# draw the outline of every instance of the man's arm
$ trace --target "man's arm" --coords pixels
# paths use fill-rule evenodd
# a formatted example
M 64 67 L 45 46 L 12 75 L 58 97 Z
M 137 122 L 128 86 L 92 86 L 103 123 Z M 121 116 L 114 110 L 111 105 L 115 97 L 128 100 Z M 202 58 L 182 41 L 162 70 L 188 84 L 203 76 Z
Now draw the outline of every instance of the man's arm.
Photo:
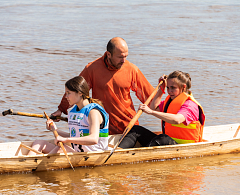
M 91 74 L 89 74 L 88 67 L 88 65 L 87 65 L 80 74 L 79 76 L 82 76 L 86 81 L 89 87 L 89 91 L 92 87 L 92 83 L 91 81 L 92 77 L 91 79 Z
M 67 109 L 71 107 L 68 102 L 66 98 L 65 99 L 65 94 L 64 94 L 60 103 L 58 107 L 58 108 L 59 109 L 50 115 L 57 116 L 61 116 L 62 112 L 63 113 L 67 115 L 68 114 Z M 89 86 L 90 80 L 88 74 L 88 72 L 87 67 L 85 67 L 82 72 L 81 72 L 79 76 L 85 77 L 84 78 L 87 82 Z M 60 121 L 58 120 L 53 120 L 56 121 Z M 89 87 L 90 89 L 90 86 Z
M 58 111 L 59 110 L 65 114 L 67 115 L 67 113 L 68 115 L 67 110 L 70 106 L 65 96 L 65 93 L 62 98 L 61 102 L 58 107 Z
M 152 93 L 154 89 L 153 87 L 148 81 L 140 70 L 138 68 L 138 72 L 136 74 L 135 83 L 136 85 L 134 89 L 133 87 L 133 91 L 135 91 L 137 97 L 143 104 L 151 94 Z
M 69 109 L 69 104 L 66 98 L 65 97 L 65 93 L 64 96 L 62 98 L 61 102 L 58 107 L 58 110 L 52 113 L 51 115 L 54 116 L 61 116 L 62 112 L 67 115 L 68 114 L 67 111 L 68 107 Z M 53 120 L 56 122 L 57 122 L 61 121 L 58 119 Z

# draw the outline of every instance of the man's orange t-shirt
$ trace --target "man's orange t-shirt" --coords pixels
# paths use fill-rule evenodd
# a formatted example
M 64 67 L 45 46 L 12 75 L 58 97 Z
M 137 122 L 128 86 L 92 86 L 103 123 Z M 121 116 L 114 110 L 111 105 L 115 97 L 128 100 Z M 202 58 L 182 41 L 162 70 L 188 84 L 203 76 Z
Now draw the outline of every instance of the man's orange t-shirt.
M 109 114 L 109 134 L 121 134 L 136 113 L 130 94 L 130 90 L 134 91 L 139 100 L 144 103 L 154 89 L 136 65 L 133 64 L 126 60 L 120 69 L 116 70 L 108 68 L 108 64 L 105 59 L 106 59 L 106 53 L 102 57 L 88 64 L 79 75 L 84 77 L 88 84 L 90 89 L 92 89 L 92 98 L 101 100 L 107 113 Z M 64 95 L 61 102 L 58 107 L 63 113 L 67 114 L 67 110 L 69 107 L 68 101 L 66 99 Z M 140 124 L 137 120 L 136 125 Z

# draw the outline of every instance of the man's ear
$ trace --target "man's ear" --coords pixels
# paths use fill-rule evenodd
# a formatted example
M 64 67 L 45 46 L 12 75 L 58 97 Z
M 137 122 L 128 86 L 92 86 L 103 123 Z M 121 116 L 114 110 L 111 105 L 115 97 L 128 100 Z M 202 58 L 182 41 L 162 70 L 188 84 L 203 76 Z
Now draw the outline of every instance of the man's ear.
M 107 52 L 106 50 L 107 58 L 111 58 L 111 54 L 108 50 Z

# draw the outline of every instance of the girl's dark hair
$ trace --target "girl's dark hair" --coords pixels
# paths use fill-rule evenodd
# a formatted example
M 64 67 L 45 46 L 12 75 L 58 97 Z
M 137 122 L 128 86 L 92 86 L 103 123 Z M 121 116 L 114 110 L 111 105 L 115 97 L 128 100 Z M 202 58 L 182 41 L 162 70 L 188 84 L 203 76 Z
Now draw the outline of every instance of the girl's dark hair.
M 82 93 L 82 98 L 84 99 L 88 99 L 89 101 L 89 103 L 96 103 L 102 106 L 103 108 L 103 105 L 101 101 L 97 99 L 92 99 L 94 98 L 89 97 L 89 87 L 85 79 L 81 76 L 76 76 L 69 80 L 65 83 L 65 87 L 69 89 L 71 91 L 73 91 L 77 93 L 80 92 Z
M 185 73 L 181 71 L 175 71 L 171 73 L 170 73 L 167 78 L 168 79 L 176 78 L 177 79 L 177 83 L 179 87 L 179 88 L 183 88 L 183 85 L 186 84 L 186 90 L 185 92 L 189 94 L 191 94 L 191 91 L 189 90 L 191 87 L 191 78 L 189 74 L 187 73 Z

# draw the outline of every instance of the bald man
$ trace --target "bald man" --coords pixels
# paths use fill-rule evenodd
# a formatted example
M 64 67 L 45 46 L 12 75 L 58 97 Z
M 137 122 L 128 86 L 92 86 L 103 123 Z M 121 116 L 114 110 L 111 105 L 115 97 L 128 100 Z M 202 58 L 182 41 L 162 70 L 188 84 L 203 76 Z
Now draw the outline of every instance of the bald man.
M 109 115 L 109 134 L 121 134 L 129 123 L 136 113 L 131 96 L 130 95 L 130 90 L 134 91 L 138 99 L 143 103 L 145 102 L 148 97 L 154 89 L 144 76 L 137 66 L 133 64 L 126 60 L 128 53 L 128 48 L 127 44 L 124 39 L 119 37 L 115 37 L 110 40 L 107 45 L 107 50 L 103 56 L 92 62 L 87 65 L 79 75 L 84 77 L 88 84 L 90 89 L 92 89 L 92 98 L 98 99 L 102 101 L 105 109 Z M 57 111 L 52 114 L 54 116 L 60 116 L 62 112 L 67 115 L 67 109 L 69 108 L 69 104 L 64 95 L 60 104 Z M 138 120 L 135 125 L 139 124 Z

